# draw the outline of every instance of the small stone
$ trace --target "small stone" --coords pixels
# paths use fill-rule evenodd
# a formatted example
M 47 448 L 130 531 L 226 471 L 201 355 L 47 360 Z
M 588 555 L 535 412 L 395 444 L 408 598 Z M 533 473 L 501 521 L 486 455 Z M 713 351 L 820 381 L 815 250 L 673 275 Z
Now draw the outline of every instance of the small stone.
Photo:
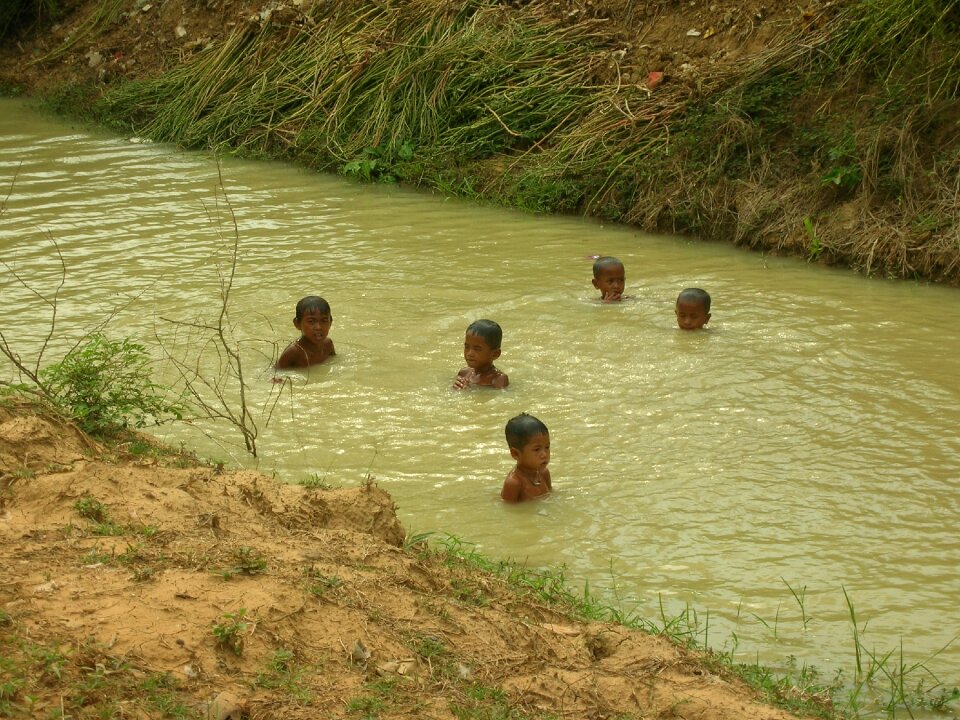
M 96 51 L 89 51 L 85 56 L 87 60 L 89 68 L 93 68 L 97 67 L 103 63 L 103 59 L 101 54 Z
M 187 32 L 186 28 L 182 25 L 177 25 L 175 29 L 175 34 L 177 38 L 182 38 L 186 36 Z
M 366 662 L 371 656 L 370 652 L 359 639 L 357 640 L 351 655 L 352 660 L 356 662 Z
M 54 580 L 50 580 L 50 581 L 34 587 L 32 592 L 35 594 L 50 594 L 56 591 L 60 587 Z
M 228 692 L 222 692 L 213 700 L 208 709 L 207 716 L 208 720 L 242 720 L 243 712 L 243 706 L 240 700 L 234 695 Z

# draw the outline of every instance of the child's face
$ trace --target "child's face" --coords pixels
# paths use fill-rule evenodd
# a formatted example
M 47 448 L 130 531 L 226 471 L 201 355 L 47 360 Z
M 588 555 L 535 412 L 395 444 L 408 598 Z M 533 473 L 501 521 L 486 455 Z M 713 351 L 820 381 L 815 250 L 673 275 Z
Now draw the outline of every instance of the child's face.
M 536 435 L 529 439 L 522 449 L 511 448 L 511 455 L 516 460 L 518 467 L 531 472 L 545 470 L 550 460 L 550 445 L 549 434 L 544 433 Z
M 678 301 L 675 308 L 678 327 L 684 330 L 691 330 L 702 329 L 710 319 L 710 313 L 706 312 L 704 305 L 699 301 Z
M 625 287 L 625 268 L 621 265 L 601 269 L 598 275 L 592 281 L 594 287 L 600 291 L 602 300 L 620 300 Z
M 466 334 L 464 345 L 464 358 L 468 366 L 474 370 L 483 369 L 489 366 L 501 355 L 501 349 L 492 349 L 484 338 L 477 335 L 470 334 Z
M 318 346 L 322 344 L 324 340 L 328 335 L 333 321 L 331 313 L 324 313 L 318 310 L 307 310 L 299 320 L 294 319 L 294 325 L 301 333 L 304 338 Z

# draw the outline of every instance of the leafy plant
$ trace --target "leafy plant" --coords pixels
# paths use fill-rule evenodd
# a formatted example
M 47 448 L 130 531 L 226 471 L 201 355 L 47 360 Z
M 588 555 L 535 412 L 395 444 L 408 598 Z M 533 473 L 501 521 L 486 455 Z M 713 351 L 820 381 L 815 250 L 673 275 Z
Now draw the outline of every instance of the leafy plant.
M 109 521 L 109 513 L 106 505 L 89 495 L 85 495 L 74 502 L 74 508 L 82 517 L 99 523 L 103 523 Z
M 145 427 L 150 419 L 158 423 L 168 416 L 181 417 L 181 408 L 166 399 L 166 391 L 151 380 L 149 365 L 150 360 L 144 346 L 130 340 L 113 341 L 100 334 L 92 334 L 84 345 L 69 352 L 61 361 L 40 371 L 40 379 L 57 405 L 77 422 L 83 431 L 96 435 L 110 435 L 129 427 Z
M 344 583 L 338 576 L 327 576 L 312 567 L 303 572 L 308 578 L 306 586 L 308 591 L 315 596 L 320 597 L 324 595 L 327 591 L 341 587 Z
M 245 621 L 246 609 L 242 608 L 233 613 L 223 613 L 221 622 L 213 624 L 212 631 L 218 645 L 229 649 L 238 656 L 242 654 L 244 646 L 244 635 L 248 627 Z
M 821 254 L 823 250 L 819 236 L 817 235 L 815 226 L 813 220 L 808 216 L 803 217 L 803 224 L 809 240 L 808 253 L 808 262 L 813 262 L 817 260 Z
M 236 549 L 233 554 L 237 564 L 233 569 L 234 573 L 240 572 L 250 575 L 261 573 L 267 568 L 267 560 L 253 548 L 243 546 Z

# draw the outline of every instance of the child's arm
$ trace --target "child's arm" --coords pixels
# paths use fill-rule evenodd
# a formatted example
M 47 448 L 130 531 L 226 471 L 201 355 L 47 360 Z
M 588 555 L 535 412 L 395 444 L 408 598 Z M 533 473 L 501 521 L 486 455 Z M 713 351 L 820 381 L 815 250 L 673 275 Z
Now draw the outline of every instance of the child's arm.
M 328 348 L 329 346 L 329 350 L 328 357 L 336 355 L 335 347 L 334 346 L 333 342 L 330 338 L 326 338 L 326 342 L 329 343 Z
M 501 499 L 506 502 L 519 502 L 521 498 L 522 486 L 521 482 L 512 471 L 507 477 L 504 483 L 501 494 Z

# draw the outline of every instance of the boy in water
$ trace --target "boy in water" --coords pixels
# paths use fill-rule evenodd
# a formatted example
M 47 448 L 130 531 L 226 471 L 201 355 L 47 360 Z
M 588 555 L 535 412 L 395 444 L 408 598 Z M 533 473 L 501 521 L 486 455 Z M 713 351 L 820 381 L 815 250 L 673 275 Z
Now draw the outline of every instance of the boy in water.
M 684 330 L 694 330 L 703 329 L 711 317 L 710 311 L 711 301 L 710 295 L 705 291 L 699 288 L 687 288 L 680 292 L 676 302 L 675 311 L 678 327 Z
M 274 366 L 276 370 L 299 368 L 307 368 L 312 365 L 324 362 L 327 358 L 336 354 L 333 342 L 328 336 L 333 320 L 330 306 L 323 298 L 316 296 L 306 296 L 297 303 L 293 323 L 302 336 L 286 348 L 282 353 Z
M 508 420 L 505 429 L 506 439 L 512 456 L 516 461 L 516 466 L 508 475 L 504 483 L 501 494 L 502 500 L 513 503 L 536 498 L 548 494 L 552 489 L 550 473 L 547 467 L 550 457 L 550 442 L 548 429 L 540 420 L 526 413 L 522 413 Z
M 453 385 L 453 389 L 462 389 L 472 386 L 481 386 L 501 389 L 508 386 L 508 376 L 492 364 L 501 355 L 502 328 L 493 320 L 481 319 L 470 324 L 466 330 L 464 345 L 464 356 L 467 366 L 459 371 Z
M 601 292 L 600 302 L 618 302 L 622 300 L 625 286 L 625 269 L 623 264 L 619 259 L 609 256 L 600 256 L 593 264 L 593 286 Z

